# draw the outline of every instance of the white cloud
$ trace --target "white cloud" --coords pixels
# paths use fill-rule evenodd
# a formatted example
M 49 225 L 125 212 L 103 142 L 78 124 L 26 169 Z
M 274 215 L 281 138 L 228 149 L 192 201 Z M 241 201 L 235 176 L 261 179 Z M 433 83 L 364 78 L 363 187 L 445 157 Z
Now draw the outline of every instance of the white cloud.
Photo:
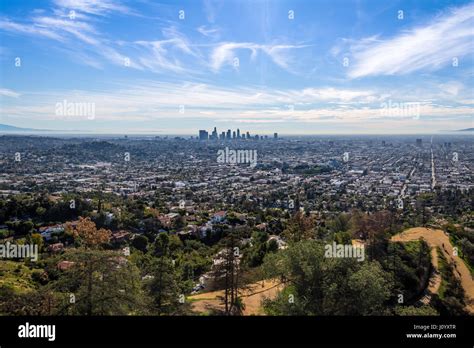
M 139 50 L 135 59 L 138 61 L 141 66 L 155 72 L 171 71 L 177 73 L 193 73 L 189 66 L 188 68 L 183 61 L 187 57 L 192 58 L 192 65 L 199 64 L 204 65 L 204 61 L 201 57 L 200 51 L 199 53 L 190 41 L 174 27 L 170 27 L 162 29 L 164 40 L 145 41 L 141 40 L 133 43 Z
M 30 35 L 46 37 L 54 40 L 63 41 L 63 37 L 52 30 L 48 28 L 40 27 L 34 24 L 24 24 L 13 22 L 7 19 L 2 19 L 0 22 L 0 28 L 6 31 L 12 32 L 16 32 Z
M 458 58 L 462 64 L 461 58 L 474 52 L 474 3 L 465 6 L 453 9 L 437 17 L 426 25 L 417 27 L 404 31 L 397 36 L 389 39 L 382 39 L 376 36 L 363 39 L 357 42 L 344 41 L 350 45 L 349 49 L 352 57 L 349 67 L 349 77 L 356 78 L 367 76 L 405 74 L 424 69 L 429 70 L 435 70 L 448 65 L 452 63 L 454 57 Z M 334 47 L 332 53 L 337 54 L 343 51 L 341 47 Z
M 323 101 L 329 101 L 348 102 L 356 100 L 359 102 L 373 102 L 382 98 L 381 96 L 377 96 L 374 92 L 366 90 L 359 90 L 339 89 L 331 87 L 326 88 L 307 88 L 302 90 L 302 95 L 306 101 L 316 100 Z
M 18 98 L 21 94 L 9 89 L 0 88 L 0 96 L 5 96 L 9 97 Z
M 409 113 L 398 116 L 396 109 L 394 113 L 383 112 L 382 101 L 387 101 L 385 93 L 363 90 L 340 89 L 334 87 L 282 90 L 253 87 L 243 87 L 223 88 L 207 84 L 189 83 L 182 84 L 158 82 L 144 82 L 138 85 L 132 86 L 125 84 L 117 89 L 105 92 L 72 91 L 41 93 L 22 93 L 21 103 L 13 99 L 2 108 L 3 114 L 13 117 L 44 119 L 56 119 L 54 112 L 56 103 L 66 100 L 73 102 L 95 103 L 97 121 L 131 121 L 163 119 L 180 119 L 193 118 L 219 120 L 230 120 L 234 122 L 255 123 L 284 122 L 317 122 L 362 124 L 366 121 L 413 120 L 413 115 Z M 425 101 L 419 103 L 420 118 L 432 117 L 438 119 L 465 120 L 467 128 L 474 112 L 473 104 L 457 105 L 444 104 Z M 179 113 L 180 104 L 185 106 L 185 113 Z M 393 103 L 408 102 L 394 99 Z
M 117 12 L 125 14 L 131 14 L 135 12 L 128 7 L 117 2 L 118 1 L 104 0 L 55 0 L 54 2 L 58 7 L 70 10 L 78 11 L 93 15 L 104 16 L 112 12 Z
M 197 28 L 197 30 L 198 32 L 207 37 L 217 38 L 220 34 L 220 29 L 216 27 L 210 27 L 203 25 Z
M 291 57 L 289 54 L 290 50 L 306 47 L 302 45 L 265 45 L 248 42 L 223 42 L 216 45 L 211 54 L 210 63 L 211 68 L 216 72 L 220 70 L 225 65 L 232 65 L 234 58 L 239 58 L 236 51 L 244 49 L 251 52 L 251 59 L 255 59 L 256 55 L 260 51 L 265 53 L 272 59 L 274 63 L 287 70 L 292 71 L 290 65 Z
M 77 57 L 81 57 L 80 62 L 87 65 L 97 68 L 103 68 L 102 62 L 105 58 L 109 63 L 124 66 L 127 56 L 119 53 L 109 40 L 105 39 L 93 24 L 94 21 L 87 15 L 81 14 L 79 11 L 74 19 L 69 17 L 67 8 L 56 8 L 52 10 L 55 16 L 34 16 L 24 23 L 14 22 L 8 19 L 0 19 L 0 28 L 6 31 L 51 39 L 62 43 L 60 50 L 67 53 L 77 61 Z M 88 14 L 102 14 L 114 11 L 124 12 L 127 9 L 109 2 L 93 1 L 65 0 L 56 2 L 61 6 L 72 5 L 74 10 L 82 11 Z M 130 68 L 144 69 L 136 63 L 131 61 Z
M 244 49 L 251 50 L 252 54 L 252 57 L 255 57 L 258 46 L 252 43 L 238 43 L 231 42 L 227 43 L 222 43 L 217 46 L 213 51 L 211 55 L 211 60 L 210 65 L 214 71 L 218 71 L 225 64 L 233 65 L 233 59 L 236 57 L 234 51 L 238 49 Z
M 462 83 L 455 81 L 451 81 L 449 82 L 440 84 L 439 87 L 440 90 L 454 96 L 457 96 L 464 87 Z
M 66 33 L 70 34 L 74 37 L 84 42 L 95 46 L 100 44 L 100 40 L 93 36 L 98 35 L 95 29 L 88 23 L 75 20 L 63 19 L 56 18 L 50 17 L 38 17 L 34 19 L 34 25 L 39 27 L 46 28 L 51 31 L 55 32 L 59 35 Z
M 14 22 L 7 19 L 0 20 L 0 28 L 7 31 L 52 39 L 63 43 L 60 49 L 69 53 L 70 56 L 81 56 L 80 62 L 96 68 L 103 68 L 103 61 L 120 66 L 126 66 L 125 61 L 129 62 L 128 67 L 141 70 L 147 70 L 157 73 L 170 72 L 184 74 L 200 75 L 208 69 L 217 73 L 224 65 L 232 64 L 240 50 L 250 51 L 250 58 L 255 59 L 259 51 L 265 54 L 277 65 L 288 71 L 293 72 L 292 55 L 292 50 L 304 47 L 300 45 L 283 45 L 259 44 L 251 42 L 220 42 L 213 44 L 200 44 L 192 42 L 174 26 L 162 28 L 162 38 L 154 40 L 137 40 L 130 42 L 115 40 L 110 40 L 96 28 L 96 22 L 90 16 L 78 14 L 74 19 L 69 18 L 66 7 L 55 9 L 56 16 L 36 16 L 24 23 Z M 92 11 L 92 6 L 96 2 L 78 3 L 80 9 L 88 14 L 98 13 L 100 8 Z M 209 29 L 201 26 L 198 30 L 205 35 L 213 35 L 217 33 L 217 29 Z M 61 1 L 60 5 L 72 4 L 73 0 L 69 2 Z M 109 6 L 107 11 L 111 11 L 114 7 Z

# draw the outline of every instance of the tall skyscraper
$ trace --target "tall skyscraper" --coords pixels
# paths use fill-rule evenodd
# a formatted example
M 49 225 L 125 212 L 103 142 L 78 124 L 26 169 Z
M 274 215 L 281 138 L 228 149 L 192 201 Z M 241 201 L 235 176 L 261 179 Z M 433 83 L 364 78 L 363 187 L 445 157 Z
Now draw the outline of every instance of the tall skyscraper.
M 274 139 L 277 139 L 278 137 L 278 133 L 275 132 L 274 135 Z
M 209 136 L 208 137 L 208 132 L 205 130 L 199 130 L 199 139 L 202 140 L 208 140 Z
M 227 135 L 226 139 L 229 140 L 231 139 L 231 131 L 229 128 L 227 131 Z
M 214 127 L 214 129 L 212 133 L 212 137 L 211 138 L 215 140 L 219 139 L 218 138 L 218 135 L 216 127 Z
M 250 134 L 247 130 L 246 137 L 248 139 L 250 139 Z
M 236 131 L 233 131 L 232 135 L 232 139 L 236 139 Z
M 241 135 L 240 137 L 240 129 L 237 129 L 237 139 L 240 139 Z

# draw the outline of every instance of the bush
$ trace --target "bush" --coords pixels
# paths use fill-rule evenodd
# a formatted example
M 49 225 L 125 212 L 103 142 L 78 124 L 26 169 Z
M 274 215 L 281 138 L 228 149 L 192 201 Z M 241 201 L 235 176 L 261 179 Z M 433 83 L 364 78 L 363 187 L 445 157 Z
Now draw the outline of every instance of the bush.
M 148 238 L 145 236 L 141 235 L 137 235 L 132 241 L 132 246 L 137 249 L 143 252 L 146 252 L 148 243 Z

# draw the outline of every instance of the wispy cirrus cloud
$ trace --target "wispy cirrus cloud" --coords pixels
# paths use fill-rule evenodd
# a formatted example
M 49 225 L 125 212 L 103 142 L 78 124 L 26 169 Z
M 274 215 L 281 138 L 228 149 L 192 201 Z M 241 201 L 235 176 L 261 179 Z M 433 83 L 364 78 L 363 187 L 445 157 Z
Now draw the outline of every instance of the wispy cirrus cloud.
M 134 69 L 151 71 L 155 73 L 170 73 L 201 75 L 207 71 L 219 72 L 224 65 L 232 65 L 235 57 L 242 55 L 242 51 L 250 51 L 250 58 L 255 59 L 259 53 L 269 57 L 272 62 L 286 71 L 293 72 L 295 55 L 294 50 L 307 46 L 302 45 L 276 44 L 262 44 L 251 42 L 206 42 L 192 41 L 189 37 L 178 30 L 178 26 L 168 23 L 167 27 L 161 28 L 161 37 L 156 39 L 134 40 L 125 41 L 116 38 L 112 39 L 108 38 L 106 33 L 99 30 L 95 16 L 105 16 L 113 12 L 128 13 L 128 8 L 114 3 L 108 2 L 69 0 L 59 0 L 55 2 L 58 7 L 52 9 L 54 15 L 49 15 L 44 11 L 34 11 L 34 16 L 17 22 L 7 18 L 0 18 L 0 29 L 17 34 L 39 37 L 61 42 L 62 46 L 58 48 L 69 55 L 75 60 L 92 67 L 102 69 L 105 64 L 110 64 L 129 67 Z M 215 27 L 201 26 L 197 29 L 203 36 L 217 38 L 220 30 Z M 77 11 L 73 17 L 70 13 L 71 10 Z
M 199 26 L 196 30 L 203 35 L 207 37 L 215 38 L 219 37 L 220 33 L 220 29 L 216 27 L 212 27 L 203 25 L 201 26 Z
M 214 47 L 210 56 L 210 66 L 214 72 L 219 71 L 225 65 L 234 65 L 234 59 L 239 57 L 237 51 L 242 50 L 250 51 L 250 55 L 251 59 L 255 59 L 258 53 L 262 52 L 269 56 L 274 63 L 283 68 L 289 71 L 292 71 L 290 64 L 293 58 L 291 54 L 294 49 L 308 47 L 304 45 L 282 45 L 262 44 L 258 44 L 250 42 L 223 42 L 218 44 Z
M 397 75 L 406 74 L 421 70 L 435 70 L 450 64 L 456 56 L 459 60 L 474 51 L 474 3 L 468 5 L 452 9 L 441 14 L 425 25 L 406 30 L 391 38 L 385 39 L 377 35 L 358 40 L 344 40 L 343 44 L 333 48 L 333 53 L 338 54 L 346 50 L 350 51 L 351 61 L 347 75 L 352 78 L 381 75 Z
M 9 89 L 4 88 L 0 88 L 0 96 L 4 96 L 9 97 L 18 98 L 21 94 Z
M 79 21 L 68 20 L 59 18 L 49 17 L 37 17 L 33 20 L 35 25 L 50 30 L 54 32 L 60 36 L 65 39 L 65 35 L 69 34 L 74 38 L 78 39 L 88 44 L 96 46 L 100 44 L 101 40 L 97 38 L 98 33 L 96 32 L 95 28 L 88 23 Z
M 88 14 L 100 16 L 104 16 L 109 14 L 115 12 L 126 14 L 134 14 L 135 12 L 130 8 L 116 1 L 106 0 L 54 0 L 54 3 L 60 8 L 76 11 L 82 12 Z
M 97 15 L 102 16 L 115 11 L 128 13 L 127 7 L 109 1 L 79 0 L 58 0 L 54 2 L 58 7 L 52 9 L 53 15 L 51 16 L 46 15 L 44 11 L 33 11 L 34 16 L 20 22 L 5 18 L 0 19 L 0 29 L 8 32 L 54 40 L 63 43 L 61 50 L 83 57 L 83 62 L 87 65 L 95 67 L 102 67 L 99 57 L 105 58 L 110 63 L 123 65 L 126 58 L 126 56 L 118 52 L 116 48 L 111 45 L 97 29 L 93 19 L 90 15 Z M 74 15 L 71 15 L 69 11 L 75 11 Z M 130 67 L 138 67 L 131 64 Z
M 132 43 L 123 43 L 139 50 L 133 60 L 146 69 L 156 72 L 161 72 L 170 71 L 176 73 L 196 73 L 191 69 L 197 65 L 204 66 L 205 63 L 201 53 L 190 41 L 186 36 L 179 32 L 174 26 L 162 29 L 163 39 L 150 41 L 142 40 L 136 41 Z M 190 63 L 186 58 L 193 59 Z
M 0 29 L 3 29 L 4 31 L 13 32 L 30 35 L 44 37 L 55 40 L 60 41 L 64 41 L 63 37 L 52 29 L 39 26 L 34 23 L 25 23 L 25 24 L 12 21 L 8 19 L 4 18 L 0 20 Z

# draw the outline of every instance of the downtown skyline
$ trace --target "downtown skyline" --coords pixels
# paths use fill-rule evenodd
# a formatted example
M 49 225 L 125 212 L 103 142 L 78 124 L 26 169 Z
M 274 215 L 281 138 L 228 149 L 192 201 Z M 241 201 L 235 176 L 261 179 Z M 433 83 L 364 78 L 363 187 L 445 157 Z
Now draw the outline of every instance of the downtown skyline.
M 473 127 L 474 21 L 474 4 L 468 1 L 412 2 L 336 1 L 337 5 L 311 1 L 293 2 L 285 1 L 165 2 L 56 0 L 1 4 L 0 33 L 2 40 L 0 44 L 0 123 L 27 128 L 98 133 L 125 133 L 192 134 L 215 125 L 222 129 L 250 128 L 257 134 L 409 134 L 436 133 Z M 94 115 L 75 113 L 70 115 L 57 112 L 57 105 L 69 103 L 93 105 Z

